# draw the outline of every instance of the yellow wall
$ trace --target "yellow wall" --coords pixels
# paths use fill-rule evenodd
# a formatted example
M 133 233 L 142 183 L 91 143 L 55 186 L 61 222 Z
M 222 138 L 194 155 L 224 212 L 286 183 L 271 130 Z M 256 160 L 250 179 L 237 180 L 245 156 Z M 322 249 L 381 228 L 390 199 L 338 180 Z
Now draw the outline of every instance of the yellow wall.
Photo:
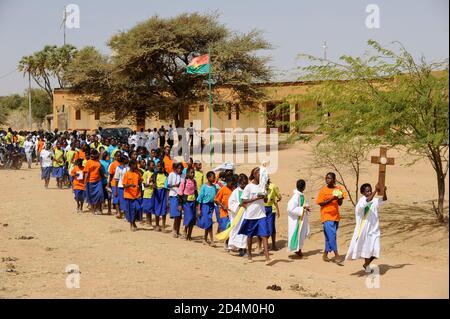
M 109 117 L 104 114 L 100 114 L 100 120 L 95 120 L 95 115 L 85 110 L 81 110 L 81 120 L 76 120 L 75 114 L 78 107 L 77 96 L 68 90 L 56 89 L 54 92 L 52 129 L 58 128 L 60 130 L 96 130 L 99 126 L 106 127 L 129 127 L 136 131 L 136 123 L 131 119 L 125 120 L 120 123 L 113 125 L 107 123 Z M 228 112 L 213 112 L 212 118 L 214 127 L 222 131 L 226 128 L 240 128 L 245 129 L 251 127 L 256 129 L 266 127 L 266 120 L 264 116 L 266 109 L 266 104 L 264 102 L 250 110 L 245 111 L 241 108 L 238 121 L 236 117 L 235 107 L 232 107 L 231 120 L 228 117 Z M 297 82 L 290 82 L 288 83 L 280 83 L 258 84 L 264 86 L 267 96 L 267 101 L 276 104 L 294 95 L 304 94 L 311 83 Z M 198 129 L 200 124 L 202 130 L 209 128 L 209 113 L 208 104 L 204 103 L 204 112 L 200 112 L 198 106 L 191 108 L 188 119 L 185 120 L 185 127 L 189 126 L 189 122 L 195 122 Z M 160 120 L 157 118 L 147 118 L 145 121 L 145 129 L 159 128 L 162 124 L 167 128 L 172 121 Z M 291 108 L 290 117 L 291 121 L 295 120 L 295 102 L 291 102 Z

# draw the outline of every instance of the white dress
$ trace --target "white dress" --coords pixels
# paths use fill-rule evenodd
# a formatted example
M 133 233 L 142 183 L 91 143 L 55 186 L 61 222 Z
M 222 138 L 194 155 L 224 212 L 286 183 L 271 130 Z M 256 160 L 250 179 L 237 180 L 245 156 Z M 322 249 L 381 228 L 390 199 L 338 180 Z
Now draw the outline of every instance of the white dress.
M 229 235 L 228 248 L 233 249 L 237 248 L 240 249 L 245 249 L 247 246 L 247 236 L 238 234 L 240 228 L 244 219 L 242 214 L 240 221 L 236 225 L 236 226 L 232 228 Z M 230 223 L 232 222 L 238 212 L 240 208 L 240 195 L 242 195 L 243 191 L 239 186 L 230 195 L 228 203 L 228 207 L 230 211 L 229 215 Z
M 373 256 L 374 257 L 379 258 L 380 254 L 380 235 L 378 210 L 383 201 L 381 198 L 374 198 L 371 202 L 367 202 L 365 197 L 363 196 L 358 202 L 355 208 L 356 227 L 345 259 L 369 258 Z M 366 208 L 370 205 L 367 209 L 367 213 L 365 214 Z
M 268 184 L 269 177 L 267 168 L 264 166 L 260 166 L 260 170 L 259 187 L 260 191 L 258 191 L 262 194 L 266 194 L 267 193 L 266 188 L 267 182 Z
M 302 249 L 305 240 L 310 233 L 309 222 L 309 214 L 304 207 L 300 205 L 301 201 L 300 199 L 303 194 L 296 189 L 293 191 L 293 195 L 290 199 L 287 206 L 288 220 L 288 252 L 296 252 Z

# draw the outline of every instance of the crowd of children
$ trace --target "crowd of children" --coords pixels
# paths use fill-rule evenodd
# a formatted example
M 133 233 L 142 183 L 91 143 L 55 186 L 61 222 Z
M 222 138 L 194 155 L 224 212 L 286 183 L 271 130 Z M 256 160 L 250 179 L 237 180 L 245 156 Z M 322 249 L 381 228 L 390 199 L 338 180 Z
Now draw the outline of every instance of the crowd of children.
M 146 222 L 152 230 L 165 231 L 167 214 L 172 221 L 172 235 L 191 241 L 194 225 L 204 230 L 203 243 L 214 247 L 213 218 L 217 222 L 216 239 L 223 241 L 226 251 L 237 251 L 251 262 L 253 238 L 257 237 L 257 242 L 260 252 L 264 254 L 266 262 L 270 264 L 269 249 L 269 239 L 271 239 L 271 249 L 276 251 L 276 220 L 280 215 L 279 202 L 282 198 L 279 188 L 269 179 L 265 164 L 252 170 L 250 175 L 236 174 L 232 165 L 227 164 L 214 171 L 203 173 L 201 161 L 177 162 L 171 155 L 171 146 L 149 150 L 145 147 L 126 143 L 119 144 L 114 138 L 101 139 L 99 135 L 81 135 L 72 133 L 40 138 L 41 143 L 38 155 L 45 187 L 49 185 L 50 176 L 56 178 L 58 188 L 62 189 L 64 184 L 72 187 L 78 213 L 82 213 L 85 201 L 94 214 L 101 214 L 106 206 L 108 214 L 113 214 L 114 208 L 116 218 L 125 218 L 133 232 L 137 229 L 136 221 Z M 374 192 L 368 183 L 361 186 L 362 196 L 355 209 L 356 221 L 355 232 L 345 259 L 365 258 L 364 269 L 375 259 L 379 258 L 380 244 L 380 234 L 378 222 L 378 208 L 386 198 L 386 190 L 382 199 L 374 196 L 381 191 L 377 185 Z M 340 217 L 339 210 L 347 193 L 337 184 L 335 173 L 328 173 L 325 178 L 326 185 L 319 192 L 315 203 L 320 206 L 320 215 L 325 237 L 324 261 L 331 261 L 327 254 L 333 252 L 335 262 L 341 266 L 344 259 L 339 255 L 336 240 Z M 306 181 L 300 179 L 287 205 L 288 231 L 288 251 L 293 253 L 292 258 L 303 258 L 302 248 L 310 232 L 308 219 L 312 208 L 305 200 Z

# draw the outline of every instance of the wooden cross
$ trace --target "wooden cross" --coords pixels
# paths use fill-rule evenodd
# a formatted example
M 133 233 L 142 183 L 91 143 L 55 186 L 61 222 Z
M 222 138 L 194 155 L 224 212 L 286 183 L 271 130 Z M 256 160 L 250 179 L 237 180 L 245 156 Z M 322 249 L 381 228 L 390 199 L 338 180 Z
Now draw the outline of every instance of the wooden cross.
M 378 156 L 372 156 L 371 159 L 371 163 L 374 164 L 379 164 L 379 170 L 378 183 L 380 190 L 380 191 L 379 195 L 384 196 L 385 181 L 386 169 L 386 165 L 394 165 L 394 158 L 388 158 L 387 155 L 387 148 L 385 147 L 380 147 L 380 155 Z

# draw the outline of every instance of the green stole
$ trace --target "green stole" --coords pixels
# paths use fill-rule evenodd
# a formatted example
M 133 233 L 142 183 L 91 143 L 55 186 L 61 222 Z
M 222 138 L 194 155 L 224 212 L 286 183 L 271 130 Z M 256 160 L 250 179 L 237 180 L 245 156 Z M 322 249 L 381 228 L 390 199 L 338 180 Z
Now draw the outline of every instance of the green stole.
M 305 212 L 303 212 L 302 217 L 301 215 L 298 221 L 294 232 L 291 238 L 290 245 L 290 250 L 296 250 L 298 245 L 299 239 L 299 232 L 301 231 L 301 227 L 303 222 L 303 217 Z M 302 194 L 300 194 L 299 203 L 299 207 L 303 207 L 304 203 L 304 195 Z
M 356 240 L 360 239 L 359 238 L 366 221 L 368 213 L 372 205 L 372 202 L 370 202 L 364 209 L 364 214 L 363 219 L 360 226 Z

